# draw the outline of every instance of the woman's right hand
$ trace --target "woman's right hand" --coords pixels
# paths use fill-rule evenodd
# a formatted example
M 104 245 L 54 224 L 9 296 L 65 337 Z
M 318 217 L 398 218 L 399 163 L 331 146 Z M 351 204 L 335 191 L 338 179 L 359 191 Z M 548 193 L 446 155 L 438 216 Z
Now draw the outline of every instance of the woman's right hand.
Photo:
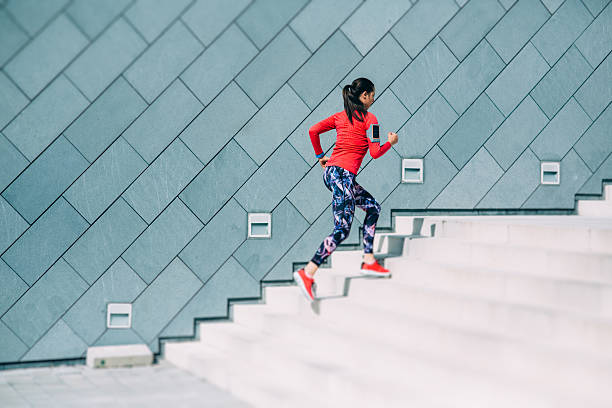
M 388 135 L 388 140 L 391 145 L 393 145 L 397 143 L 398 141 L 398 136 L 397 134 L 393 132 L 389 132 Z
M 329 159 L 327 156 L 323 156 L 323 157 L 319 159 L 318 158 L 319 162 L 324 169 L 326 165 L 326 164 Z

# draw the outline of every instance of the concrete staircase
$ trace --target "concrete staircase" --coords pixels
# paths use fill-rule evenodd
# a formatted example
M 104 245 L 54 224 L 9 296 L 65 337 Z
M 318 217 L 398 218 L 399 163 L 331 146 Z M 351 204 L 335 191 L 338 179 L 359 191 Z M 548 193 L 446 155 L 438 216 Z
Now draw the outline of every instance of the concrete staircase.
M 295 286 L 265 286 L 263 304 L 233 304 L 230 322 L 205 322 L 199 326 L 199 341 L 165 343 L 165 359 L 229 391 L 257 407 L 542 407 L 612 407 L 612 216 L 612 188 L 606 186 L 606 199 L 598 208 L 577 206 L 586 215 L 566 216 L 455 216 L 426 218 L 422 231 L 434 235 L 406 239 L 399 256 L 387 258 L 384 263 L 393 273 L 391 280 L 357 276 L 361 251 L 334 251 L 330 269 L 321 269 L 316 276 L 319 300 L 310 305 Z M 411 234 L 415 219 L 411 217 L 396 217 L 396 235 Z M 379 234 L 376 243 L 390 250 L 398 242 Z

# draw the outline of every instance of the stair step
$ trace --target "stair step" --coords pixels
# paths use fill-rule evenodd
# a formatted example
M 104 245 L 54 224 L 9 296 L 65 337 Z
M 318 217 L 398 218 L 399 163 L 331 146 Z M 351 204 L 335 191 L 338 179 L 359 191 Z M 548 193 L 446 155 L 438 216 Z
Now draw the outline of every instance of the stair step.
M 612 340 L 612 321 L 573 312 L 564 312 L 540 306 L 506 303 L 493 299 L 478 298 L 471 296 L 434 289 L 395 284 L 393 279 L 351 279 L 350 290 L 348 296 L 353 302 L 385 311 L 396 311 L 419 318 L 457 325 L 467 328 L 484 329 L 503 335 L 517 335 L 527 340 L 540 339 L 547 343 L 565 347 L 602 352 L 609 350 L 609 345 Z
M 582 379 L 593 376 L 593 372 L 578 372 L 584 364 L 584 356 L 566 356 L 564 351 L 554 352 L 544 347 L 537 348 L 529 347 L 526 353 L 522 353 L 523 345 L 514 341 L 496 338 L 483 338 L 483 333 L 470 333 L 425 322 L 405 322 L 405 318 L 394 317 L 396 327 L 401 326 L 402 333 L 387 330 L 386 336 L 381 337 L 378 333 L 388 326 L 370 325 L 365 327 L 362 321 L 377 322 L 380 315 L 346 301 L 343 308 L 338 308 L 339 301 L 329 301 L 320 317 L 305 314 L 298 316 L 257 311 L 253 313 L 263 317 L 263 324 L 253 324 L 247 313 L 243 313 L 237 325 L 246 326 L 279 342 L 301 343 L 325 352 L 311 354 L 310 358 L 316 359 L 323 355 L 343 365 L 353 364 L 353 369 L 357 370 L 365 364 L 367 372 L 385 371 L 404 372 L 406 366 L 411 366 L 427 356 L 429 365 L 433 361 L 442 366 L 454 361 L 456 370 L 466 365 L 474 369 L 478 368 L 481 377 L 492 371 L 496 378 L 500 379 L 500 367 L 492 367 L 491 364 L 506 363 L 514 372 L 514 382 L 518 378 L 524 379 L 522 388 L 541 378 L 546 378 L 549 383 L 554 378 L 558 393 L 563 380 L 577 389 L 576 378 Z M 213 341 L 232 343 L 211 328 L 210 337 L 222 339 Z M 364 317 L 363 321 L 346 318 L 352 313 Z M 595 370 L 600 365 L 599 358 L 590 358 Z M 559 367 L 563 367 L 563 375 L 554 377 Z M 548 364 L 548 370 L 542 370 L 538 365 Z M 253 347 L 259 348 L 258 342 L 251 339 Z M 610 383 L 604 382 L 597 391 Z M 408 378 L 411 384 L 417 378 Z M 422 373 L 417 371 L 416 376 L 421 377 Z M 609 363 L 605 368 L 611 371 Z M 230 348 L 237 347 L 233 343 Z M 501 353 L 500 359 L 495 357 Z M 475 345 L 469 346 L 475 340 Z
M 553 276 L 558 278 L 595 281 L 605 283 L 612 283 L 612 254 L 577 252 L 562 250 L 546 249 L 495 243 L 465 242 L 450 238 L 442 237 L 423 239 L 417 239 L 409 241 L 407 255 L 413 258 L 488 267 L 494 265 L 496 269 L 541 275 Z
M 518 272 L 499 271 L 491 267 L 439 263 L 431 260 L 414 259 L 410 256 L 388 259 L 386 265 L 394 274 L 394 280 L 400 284 L 443 290 L 443 291 L 494 299 L 503 302 L 545 307 L 582 313 L 604 318 L 612 318 L 612 284 L 556 278 L 557 277 L 531 275 Z
M 612 199 L 603 201 L 601 200 L 579 200 L 577 204 L 577 212 L 579 216 L 595 217 L 612 218 Z
M 274 372 L 258 366 L 245 359 L 236 358 L 237 353 L 230 353 L 207 345 L 200 342 L 194 342 L 192 346 L 188 348 L 168 347 L 165 359 L 203 379 L 215 385 L 232 393 L 255 407 L 279 407 L 284 406 L 307 407 L 321 402 L 311 399 L 308 395 L 304 395 L 298 400 L 294 399 L 296 395 L 282 385 L 284 384 L 276 379 L 282 378 L 278 371 Z
M 499 384 L 490 384 L 483 378 L 458 381 L 455 376 L 456 372 L 442 367 L 434 367 L 417 360 L 403 358 L 403 363 L 399 362 L 398 354 L 392 350 L 373 348 L 368 344 L 363 348 L 355 347 L 355 339 L 348 344 L 345 336 L 330 335 L 328 330 L 319 326 L 322 331 L 316 341 L 316 346 L 309 350 L 305 347 L 316 340 L 307 335 L 312 328 L 303 331 L 301 336 L 288 338 L 273 332 L 264 336 L 236 325 L 233 329 L 226 327 L 210 331 L 210 339 L 216 346 L 220 343 L 230 343 L 228 350 L 241 350 L 241 358 L 250 359 L 257 365 L 269 363 L 276 358 L 278 368 L 292 373 L 291 377 L 299 383 L 311 384 L 319 392 L 329 395 L 337 395 L 338 383 L 344 383 L 339 389 L 350 390 L 349 394 L 360 393 L 360 390 L 367 390 L 365 394 L 358 397 L 352 404 L 368 400 L 369 402 L 360 406 L 372 406 L 372 399 L 384 398 L 386 407 L 394 401 L 400 405 L 425 399 L 444 390 L 452 395 L 462 392 L 468 394 L 481 393 L 488 388 L 504 390 L 505 398 L 510 398 L 512 391 Z M 315 349 L 325 350 L 325 355 L 347 366 L 347 370 L 330 375 L 323 382 L 319 381 L 323 375 L 307 371 L 301 375 L 296 374 L 301 370 L 291 360 L 297 358 L 313 361 L 324 366 L 324 362 L 319 362 L 322 353 Z M 456 406 L 456 395 L 445 400 L 445 406 Z M 514 389 L 514 398 L 521 397 L 524 401 L 526 389 L 519 392 Z M 237 335 L 241 340 L 229 339 L 232 335 Z M 374 379 L 384 378 L 376 384 Z M 346 354 L 346 347 L 353 351 Z M 409 395 L 410 401 L 405 400 Z M 338 358 L 340 352 L 343 357 Z M 333 399 L 326 396 L 326 400 Z M 212 338 L 224 338 L 220 340 Z

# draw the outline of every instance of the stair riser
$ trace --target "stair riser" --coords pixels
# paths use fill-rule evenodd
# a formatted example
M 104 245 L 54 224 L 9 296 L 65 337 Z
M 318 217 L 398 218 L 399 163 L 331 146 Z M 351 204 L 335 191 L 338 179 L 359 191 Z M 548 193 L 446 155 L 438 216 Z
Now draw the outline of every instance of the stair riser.
M 556 377 L 559 382 L 564 381 L 568 384 L 573 384 L 589 375 L 594 377 L 593 382 L 603 378 L 612 379 L 612 368 L 602 368 L 598 362 L 588 366 L 590 369 L 576 377 L 578 370 L 586 365 L 582 360 L 579 367 L 569 359 L 562 364 L 566 369 L 559 371 L 560 362 L 557 355 L 552 357 L 542 353 L 537 349 L 531 349 L 525 345 L 484 336 L 425 324 L 406 324 L 402 321 L 397 321 L 393 332 L 386 336 L 378 336 L 388 327 L 386 322 L 375 323 L 381 321 L 375 315 L 367 316 L 368 326 L 364 328 L 362 322 L 347 318 L 351 311 L 346 308 L 326 308 L 324 318 L 315 318 L 304 316 L 289 319 L 267 314 L 262 333 L 284 339 L 291 343 L 306 342 L 316 348 L 325 349 L 327 344 L 342 343 L 342 338 L 357 338 L 370 340 L 374 348 L 368 351 L 383 356 L 387 347 L 393 348 L 387 358 L 391 361 L 404 353 L 427 353 L 432 356 L 444 356 L 460 364 L 467 364 L 496 372 L 506 372 L 519 378 L 529 377 L 535 380 Z M 344 340 L 344 347 L 335 352 L 339 362 L 350 361 L 352 355 L 358 355 L 364 352 L 363 348 L 353 348 L 351 342 Z M 345 334 L 339 339 L 328 331 L 331 325 Z M 300 325 L 298 319 L 304 319 L 304 324 Z M 397 352 L 393 350 L 398 347 Z
M 595 217 L 612 217 L 612 202 L 595 200 L 579 200 L 577 206 L 577 211 L 578 215 L 582 216 Z
M 612 253 L 612 231 L 608 229 L 593 228 L 587 225 L 572 225 L 556 226 L 542 225 L 535 223 L 526 225 L 524 224 L 502 223 L 462 220 L 450 217 L 438 223 L 439 229 L 438 237 L 452 238 L 464 241 L 475 242 L 505 244 L 535 248 L 542 248 L 560 250 L 594 252 Z
M 284 371 L 279 371 L 278 367 L 270 368 L 270 362 L 265 362 L 265 365 L 257 364 L 245 357 L 245 353 L 235 350 L 230 354 L 220 351 L 218 356 L 201 357 L 196 349 L 185 355 L 181 359 L 177 359 L 177 352 L 170 354 L 166 359 L 176 365 L 191 372 L 195 375 L 223 389 L 230 391 L 238 397 L 258 407 L 281 406 L 296 406 L 305 407 L 324 402 L 303 394 L 299 400 L 289 401 L 273 392 L 265 391 L 271 388 L 280 389 L 285 395 L 292 395 L 291 391 L 299 394 L 303 388 L 299 388 L 296 381 L 289 381 L 288 376 L 278 375 Z M 283 367 L 286 372 L 291 372 L 300 375 L 304 370 L 300 365 L 295 371 L 287 371 L 291 369 L 286 363 Z M 322 378 L 319 374 L 315 379 Z
M 458 298 L 424 290 L 394 284 L 393 280 L 377 279 L 353 279 L 349 295 L 349 301 L 383 312 L 388 311 L 395 312 L 421 320 L 428 320 L 466 329 L 480 329 L 514 337 L 518 336 L 528 341 L 535 340 L 595 352 L 607 353 L 612 339 L 612 326 L 594 321 L 583 320 L 549 311 L 531 307 L 523 307 L 493 303 L 483 300 Z M 323 302 L 319 305 L 322 318 L 328 318 L 331 309 L 344 307 L 335 300 Z M 296 312 L 308 316 L 314 312 L 305 300 Z M 397 324 L 387 319 L 384 312 L 378 318 L 393 327 Z M 283 313 L 286 309 L 280 304 L 269 310 Z M 356 319 L 348 310 L 345 319 Z M 235 321 L 240 321 L 240 317 L 235 315 Z
M 509 246 L 500 246 L 463 242 L 442 238 L 423 240 L 410 240 L 408 255 L 412 258 L 459 264 L 468 264 L 483 267 L 491 267 L 499 270 L 514 271 L 526 274 L 530 273 L 561 278 L 581 279 L 612 283 L 612 256 L 561 252 L 532 248 L 521 248 Z
M 493 303 L 485 301 L 447 296 L 432 292 L 391 285 L 386 287 L 379 285 L 366 286 L 357 282 L 351 286 L 350 296 L 355 302 L 383 310 L 392 310 L 418 317 L 460 326 L 489 329 L 501 333 L 516 334 L 526 339 L 537 338 L 557 344 L 571 344 L 567 342 L 575 340 L 577 332 L 582 336 L 578 344 L 591 347 L 597 345 L 590 343 L 597 338 L 600 346 L 612 340 L 612 328 L 608 325 L 603 325 L 542 309 Z M 585 326 L 591 329 L 585 332 Z
M 564 280 L 542 279 L 514 274 L 477 271 L 468 267 L 460 269 L 453 269 L 439 265 L 413 261 L 408 258 L 389 259 L 387 266 L 394 272 L 393 280 L 399 284 L 436 289 L 448 292 L 494 299 L 498 301 L 535 306 L 541 306 L 564 310 L 574 311 L 600 317 L 612 317 L 612 289 L 598 284 Z
M 308 385 L 307 389 L 311 389 L 326 396 L 326 406 L 333 406 L 337 404 L 341 406 L 380 406 L 371 404 L 384 403 L 388 406 L 397 406 L 418 400 L 420 396 L 427 398 L 433 390 L 429 391 L 433 386 L 452 392 L 452 382 L 458 382 L 450 375 L 439 377 L 437 370 L 435 379 L 427 377 L 427 367 L 422 370 L 410 363 L 405 365 L 397 364 L 397 354 L 384 357 L 371 358 L 372 364 L 366 367 L 354 368 L 363 370 L 364 378 L 369 374 L 373 377 L 383 376 L 396 383 L 399 378 L 404 385 L 400 387 L 395 386 L 386 393 L 381 393 L 379 384 L 372 386 L 378 393 L 369 392 L 370 388 L 352 382 L 344 376 L 330 375 L 326 376 L 320 372 L 314 371 L 288 360 L 285 353 L 279 354 L 278 349 L 273 346 L 256 344 L 248 351 L 242 347 L 237 358 L 259 368 L 258 373 L 261 373 L 264 369 L 276 372 L 290 373 L 290 377 L 299 383 Z M 229 376 L 241 376 L 241 372 L 234 370 Z M 281 387 L 288 388 L 292 385 L 280 383 Z M 340 350 L 338 347 L 332 349 L 334 354 Z M 448 403 L 457 401 L 449 398 Z M 448 384 L 440 383 L 440 381 L 448 381 Z M 318 357 L 312 355 L 313 360 Z

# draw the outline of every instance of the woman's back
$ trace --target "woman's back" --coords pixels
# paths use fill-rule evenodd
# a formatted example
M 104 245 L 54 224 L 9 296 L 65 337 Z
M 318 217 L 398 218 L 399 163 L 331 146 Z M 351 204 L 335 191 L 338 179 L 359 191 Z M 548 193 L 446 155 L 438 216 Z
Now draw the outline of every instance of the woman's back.
M 356 174 L 369 147 L 373 159 L 379 157 L 383 154 L 391 147 L 389 143 L 387 143 L 381 147 L 379 142 L 370 140 L 366 134 L 371 125 L 378 124 L 376 116 L 372 112 L 367 112 L 363 121 L 358 120 L 353 114 L 353 123 L 351 124 L 345 110 L 334 113 L 334 114 L 312 126 L 309 131 L 310 136 L 316 151 L 317 143 L 320 147 L 319 135 L 325 132 L 335 128 L 337 133 L 336 144 L 333 150 L 331 157 L 326 164 L 327 166 L 336 165 Z

